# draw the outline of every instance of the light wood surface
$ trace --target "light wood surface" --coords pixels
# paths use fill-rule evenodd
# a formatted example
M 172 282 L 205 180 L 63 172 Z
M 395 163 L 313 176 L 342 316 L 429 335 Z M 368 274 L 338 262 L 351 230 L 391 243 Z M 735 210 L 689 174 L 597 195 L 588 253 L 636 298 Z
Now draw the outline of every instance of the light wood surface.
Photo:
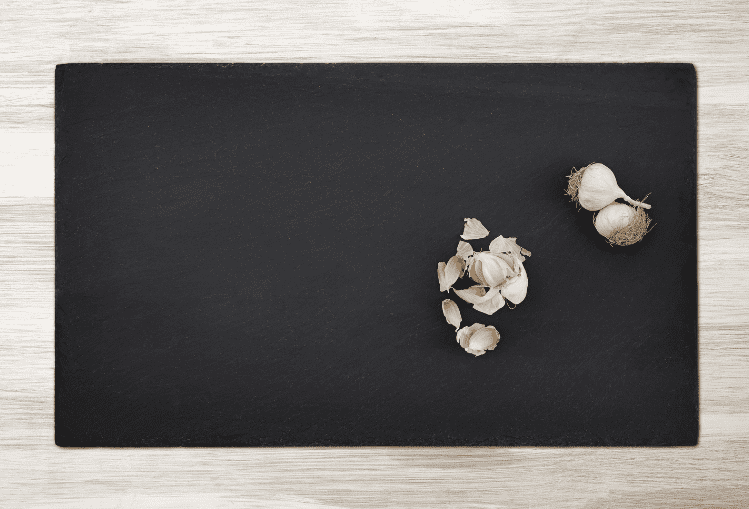
M 337 1 L 261 0 L 253 2 L 129 1 L 5 1 L 0 5 L 0 508 L 298 507 L 302 508 L 415 507 L 617 507 L 749 507 L 749 251 L 749 8 L 747 1 L 538 2 L 461 0 L 428 2 L 343 0 Z M 53 443 L 54 310 L 53 161 L 54 65 L 69 62 L 324 62 L 359 61 L 488 62 L 690 62 L 696 65 L 699 83 L 698 145 L 701 433 L 699 446 L 688 448 L 568 448 L 158 449 L 59 449 Z

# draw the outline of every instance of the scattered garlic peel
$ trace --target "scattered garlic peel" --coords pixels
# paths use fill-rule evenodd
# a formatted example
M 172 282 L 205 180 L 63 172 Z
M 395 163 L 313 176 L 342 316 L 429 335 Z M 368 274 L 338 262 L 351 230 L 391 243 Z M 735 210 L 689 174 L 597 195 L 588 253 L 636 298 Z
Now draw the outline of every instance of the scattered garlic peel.
M 515 272 L 510 264 L 502 257 L 497 256 L 490 252 L 482 252 L 475 253 L 471 258 L 469 270 L 469 277 L 482 286 L 492 287 L 501 285 Z
M 499 287 L 492 288 L 487 292 L 484 287 L 476 285 L 463 290 L 454 290 L 455 294 L 465 301 L 473 305 L 486 303 L 490 301 L 501 292 Z
M 509 280 L 501 289 L 501 293 L 504 298 L 516 305 L 523 301 L 527 295 L 528 279 L 527 274 L 521 262 L 520 267 L 521 273 Z
M 456 303 L 450 299 L 445 299 L 442 303 L 442 307 L 443 313 L 448 323 L 456 328 L 456 333 L 459 329 L 462 318 L 458 307 Z
M 437 272 L 438 270 L 438 279 L 440 286 L 440 292 L 448 291 L 451 286 L 446 284 L 446 279 L 445 274 L 446 264 L 443 262 L 439 262 Z
M 500 338 L 498 331 L 492 326 L 486 326 L 476 323 L 469 327 L 465 327 L 457 332 L 456 339 L 460 346 L 464 348 L 467 352 L 477 356 L 483 355 L 488 350 L 494 350 L 498 343 Z
M 457 253 L 456 255 L 462 258 L 467 265 L 470 259 L 474 252 L 472 246 L 468 243 L 463 241 L 459 241 L 457 249 Z
M 473 305 L 475 310 L 491 316 L 504 306 L 507 300 L 514 304 L 520 303 L 526 296 L 528 279 L 522 262 L 531 255 L 530 251 L 519 246 L 515 237 L 505 238 L 500 235 L 492 241 L 488 251 L 475 252 L 469 242 L 459 241 L 455 255 L 446 263 L 442 262 L 438 263 L 438 277 L 441 291 L 449 291 L 458 279 L 467 273 L 472 280 L 478 284 L 465 289 L 453 289 L 454 293 L 461 299 Z M 456 328 L 456 340 L 466 351 L 476 356 L 482 355 L 488 350 L 493 350 L 499 342 L 499 332 L 492 326 L 477 324 L 461 328 L 462 317 L 458 306 L 452 299 L 445 299 L 442 303 L 443 314 L 448 323 Z M 477 218 L 466 218 L 462 240 L 482 239 L 490 233 Z
M 441 292 L 448 291 L 462 274 L 465 266 L 463 259 L 457 256 L 452 256 L 446 265 L 444 262 L 439 262 L 438 267 L 438 278 Z
M 478 304 L 474 304 L 473 308 L 478 311 L 488 315 L 493 315 L 497 311 L 505 305 L 505 299 L 499 291 L 492 299 L 486 302 Z
M 531 256 L 531 252 L 519 246 L 516 241 L 518 239 L 514 237 L 506 238 L 500 235 L 490 243 L 489 250 L 492 254 L 498 255 L 505 254 L 510 256 L 519 258 L 521 261 L 525 261 L 525 256 Z
M 488 236 L 489 232 L 478 219 L 472 218 L 465 218 L 464 220 L 466 223 L 464 227 L 464 233 L 460 236 L 465 240 L 481 239 Z

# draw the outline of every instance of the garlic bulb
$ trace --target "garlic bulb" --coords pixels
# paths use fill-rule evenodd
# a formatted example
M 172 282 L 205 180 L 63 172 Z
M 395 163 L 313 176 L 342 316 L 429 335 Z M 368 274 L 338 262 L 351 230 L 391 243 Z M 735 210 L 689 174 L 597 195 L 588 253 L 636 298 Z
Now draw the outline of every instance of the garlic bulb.
M 456 332 L 459 330 L 462 318 L 458 307 L 456 303 L 450 299 L 445 299 L 442 303 L 442 307 L 443 313 L 448 323 L 456 328 Z
M 607 237 L 616 230 L 627 227 L 635 215 L 635 209 L 629 205 L 618 203 L 612 203 L 601 210 L 596 216 L 594 220 L 595 227 L 598 232 L 605 237 Z
M 464 327 L 457 332 L 456 339 L 460 346 L 464 348 L 466 352 L 473 354 L 475 356 L 483 355 L 488 350 L 494 350 L 498 343 L 500 338 L 498 331 L 492 326 L 485 326 L 482 324 L 477 323 L 469 327 Z
M 569 178 L 567 194 L 584 208 L 591 211 L 598 211 L 620 198 L 635 206 L 649 209 L 651 206 L 632 199 L 618 186 L 613 172 L 606 166 L 600 163 L 593 163 L 577 171 L 573 171 Z
M 610 244 L 615 245 L 625 246 L 633 244 L 639 241 L 648 233 L 650 224 L 650 219 L 645 212 L 642 207 L 634 208 L 626 204 L 616 203 L 612 203 L 601 210 L 594 216 L 594 224 L 596 229 L 601 235 L 605 237 Z

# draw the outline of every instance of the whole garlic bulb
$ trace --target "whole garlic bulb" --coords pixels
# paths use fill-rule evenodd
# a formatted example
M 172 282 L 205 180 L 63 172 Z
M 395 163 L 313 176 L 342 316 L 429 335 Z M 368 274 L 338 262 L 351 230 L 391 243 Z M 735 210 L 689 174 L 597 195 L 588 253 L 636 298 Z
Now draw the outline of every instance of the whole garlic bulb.
M 567 193 L 585 209 L 591 211 L 598 211 L 620 198 L 635 206 L 649 209 L 650 205 L 631 199 L 618 185 L 614 173 L 607 167 L 600 163 L 593 163 L 570 175 Z
M 615 231 L 627 227 L 635 216 L 635 209 L 629 205 L 618 203 L 613 203 L 601 209 L 594 219 L 595 228 L 602 236 L 607 237 Z
M 626 204 L 618 203 L 612 203 L 601 210 L 594 216 L 594 224 L 596 229 L 601 235 L 605 237 L 610 244 L 625 246 L 633 244 L 641 240 L 649 230 L 650 219 L 641 207 L 634 208 Z

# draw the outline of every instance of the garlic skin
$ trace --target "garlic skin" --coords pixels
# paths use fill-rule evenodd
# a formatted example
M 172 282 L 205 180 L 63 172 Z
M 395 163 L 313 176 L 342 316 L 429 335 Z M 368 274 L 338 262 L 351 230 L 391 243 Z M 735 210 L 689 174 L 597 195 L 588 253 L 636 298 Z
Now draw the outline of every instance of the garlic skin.
M 460 256 L 467 265 L 471 256 L 472 256 L 474 252 L 472 246 L 468 243 L 463 241 L 459 241 L 457 249 L 456 256 Z
M 501 289 L 501 295 L 506 299 L 516 305 L 523 301 L 527 295 L 528 281 L 527 274 L 522 263 L 520 263 L 520 274 L 509 280 Z
M 464 232 L 461 236 L 464 240 L 482 239 L 488 236 L 489 232 L 478 219 L 472 218 L 465 218 L 464 221 L 465 221 Z
M 650 205 L 636 201 L 629 197 L 618 185 L 614 173 L 607 167 L 600 163 L 593 163 L 577 172 L 582 175 L 579 182 L 579 186 L 576 192 L 576 198 L 580 205 L 587 210 L 592 211 L 598 211 L 620 198 L 635 206 L 640 206 L 649 210 Z M 573 174 L 571 178 L 577 174 Z
M 506 281 L 513 271 L 509 264 L 502 258 L 489 252 L 478 252 L 473 255 L 469 268 L 469 276 L 478 284 L 492 288 L 500 285 Z
M 467 262 L 467 274 L 478 284 L 467 289 L 454 291 L 456 295 L 465 301 L 473 304 L 474 309 L 490 316 L 504 306 L 506 299 L 516 305 L 525 299 L 527 293 L 528 279 L 527 274 L 522 263 L 531 253 L 517 245 L 516 238 L 505 238 L 500 235 L 491 242 L 489 252 L 474 252 L 466 258 Z
M 448 291 L 462 274 L 465 267 L 465 263 L 461 257 L 456 255 L 451 257 L 447 264 L 443 262 L 438 262 L 438 279 L 440 286 L 440 292 Z
M 445 299 L 442 303 L 442 307 L 443 313 L 447 321 L 450 325 L 454 326 L 457 332 L 459 329 L 462 318 L 458 307 L 456 303 L 450 299 Z
M 492 288 L 487 292 L 483 286 L 479 285 L 475 285 L 467 289 L 461 290 L 454 290 L 455 294 L 465 301 L 469 303 L 473 304 L 474 309 L 488 315 L 492 315 L 504 305 L 504 297 L 502 296 L 500 287 L 496 287 Z
M 594 222 L 596 230 L 604 237 L 608 237 L 617 230 L 627 227 L 631 222 L 635 216 L 635 209 L 627 204 L 617 203 L 613 203 L 601 209 L 596 216 Z
M 488 350 L 494 350 L 498 343 L 500 338 L 499 334 L 495 327 L 476 323 L 469 327 L 465 327 L 457 331 L 456 340 L 465 351 L 476 356 L 483 355 Z

